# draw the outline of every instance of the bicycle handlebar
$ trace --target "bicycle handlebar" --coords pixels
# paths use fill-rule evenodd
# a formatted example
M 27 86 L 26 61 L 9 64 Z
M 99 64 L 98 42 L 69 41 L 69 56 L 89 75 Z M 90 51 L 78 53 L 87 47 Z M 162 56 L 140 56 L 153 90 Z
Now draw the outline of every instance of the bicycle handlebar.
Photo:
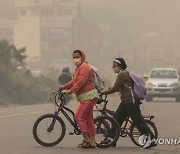
M 100 95 L 97 103 L 98 104 L 104 109 L 101 110 L 105 110 L 108 102 L 107 95 Z M 98 110 L 99 110 L 97 105 L 95 105 Z
M 67 93 L 66 92 L 65 90 L 56 90 L 58 91 L 51 92 L 50 97 L 50 101 L 56 105 L 56 106 L 60 107 L 60 106 L 65 104 L 65 96 L 63 96 Z M 52 98 L 53 95 L 53 100 Z
M 102 104 L 100 103 L 105 102 L 107 105 L 108 100 L 107 99 L 107 94 L 103 95 L 99 95 L 99 98 L 97 104 Z M 102 97 L 105 96 L 104 98 Z

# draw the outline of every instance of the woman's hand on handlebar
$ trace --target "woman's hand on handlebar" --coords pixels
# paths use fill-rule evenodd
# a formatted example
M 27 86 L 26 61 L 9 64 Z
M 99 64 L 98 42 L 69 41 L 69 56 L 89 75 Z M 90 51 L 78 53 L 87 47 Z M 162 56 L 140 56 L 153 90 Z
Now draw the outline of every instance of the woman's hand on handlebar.
M 60 85 L 59 90 L 61 91 L 65 89 L 65 86 L 64 85 Z
M 67 90 L 66 93 L 68 95 L 72 93 L 72 91 L 71 90 Z

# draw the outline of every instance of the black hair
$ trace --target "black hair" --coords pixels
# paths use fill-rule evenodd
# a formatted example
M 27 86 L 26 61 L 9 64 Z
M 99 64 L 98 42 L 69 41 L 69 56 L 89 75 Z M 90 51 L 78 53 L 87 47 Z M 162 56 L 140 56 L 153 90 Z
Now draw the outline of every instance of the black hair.
M 121 64 L 120 65 L 123 70 L 125 70 L 127 67 L 125 60 L 122 58 L 115 58 L 115 60 L 118 60 Z
M 73 54 L 76 53 L 80 54 L 82 58 L 82 54 L 80 50 L 75 50 L 73 53 Z

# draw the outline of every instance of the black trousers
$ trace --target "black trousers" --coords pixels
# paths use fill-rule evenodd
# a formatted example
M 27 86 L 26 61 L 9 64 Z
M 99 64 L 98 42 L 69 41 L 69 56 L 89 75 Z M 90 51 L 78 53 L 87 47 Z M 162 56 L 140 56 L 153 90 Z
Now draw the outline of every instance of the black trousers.
M 116 114 L 113 116 L 119 124 L 120 126 L 124 123 L 123 122 L 128 115 L 132 120 L 135 125 L 137 125 L 137 127 L 141 133 L 142 134 L 149 134 L 151 135 L 151 139 L 155 138 L 154 134 L 152 132 L 144 120 L 142 115 L 141 113 L 140 106 L 140 102 L 138 99 L 135 103 L 131 102 L 125 103 L 124 102 L 120 103 L 120 104 L 116 111 Z

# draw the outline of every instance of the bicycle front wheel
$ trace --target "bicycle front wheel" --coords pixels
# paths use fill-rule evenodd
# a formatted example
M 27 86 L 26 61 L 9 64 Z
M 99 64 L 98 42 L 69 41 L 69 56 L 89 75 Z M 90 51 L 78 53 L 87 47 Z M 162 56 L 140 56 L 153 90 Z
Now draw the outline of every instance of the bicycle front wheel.
M 96 131 L 96 141 L 97 147 L 102 148 L 107 148 L 114 145 L 117 141 L 119 137 L 120 133 L 120 130 L 119 125 L 116 120 L 111 117 L 105 116 L 100 116 L 102 117 L 98 117 L 94 120 Z
M 138 146 L 140 146 L 142 145 L 139 145 L 138 140 L 141 135 L 142 135 L 136 125 L 132 125 L 130 132 L 130 137 L 133 143 Z M 156 138 L 158 138 L 158 131 L 155 125 L 152 121 L 148 120 L 145 120 L 145 122 L 148 126 L 150 130 L 151 130 L 155 137 Z
M 56 145 L 61 142 L 65 135 L 66 129 L 64 122 L 60 117 L 55 118 L 55 115 L 53 114 L 47 114 L 40 116 L 35 122 L 33 126 L 33 136 L 36 141 L 41 145 L 43 146 L 50 147 Z

